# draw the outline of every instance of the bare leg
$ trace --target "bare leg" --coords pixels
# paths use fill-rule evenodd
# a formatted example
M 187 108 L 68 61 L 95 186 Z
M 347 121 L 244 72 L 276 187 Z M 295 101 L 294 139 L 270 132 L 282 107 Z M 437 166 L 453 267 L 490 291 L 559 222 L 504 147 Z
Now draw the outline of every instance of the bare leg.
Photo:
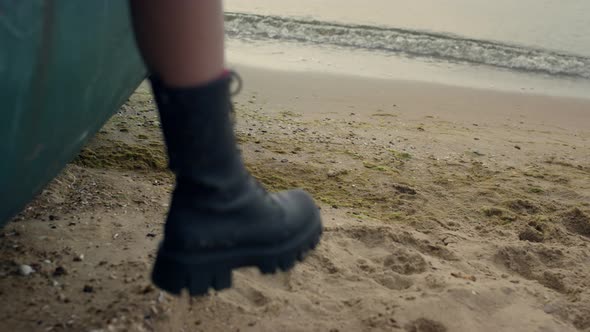
M 168 85 L 178 87 L 199 85 L 213 80 L 219 77 L 224 69 L 224 35 L 222 1 L 218 0 L 130 0 L 137 42 L 146 63 L 152 72 L 158 75 L 161 80 Z

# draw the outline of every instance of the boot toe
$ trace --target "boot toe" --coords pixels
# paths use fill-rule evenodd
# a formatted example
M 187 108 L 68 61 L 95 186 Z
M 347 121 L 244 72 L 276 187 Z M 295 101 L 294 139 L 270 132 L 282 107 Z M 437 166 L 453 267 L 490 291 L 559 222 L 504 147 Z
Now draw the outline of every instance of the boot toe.
M 281 192 L 275 194 L 275 199 L 284 209 L 286 218 L 285 222 L 295 229 L 321 227 L 321 221 L 318 207 L 311 196 L 306 192 L 300 189 L 292 190 Z

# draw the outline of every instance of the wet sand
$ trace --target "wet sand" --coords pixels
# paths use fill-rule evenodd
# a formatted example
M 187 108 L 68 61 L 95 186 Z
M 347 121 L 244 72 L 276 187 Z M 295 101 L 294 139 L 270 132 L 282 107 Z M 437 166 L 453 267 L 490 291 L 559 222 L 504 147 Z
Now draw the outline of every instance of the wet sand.
M 276 71 L 238 66 L 246 85 L 236 100 L 236 130 L 247 165 L 270 191 L 300 186 L 310 191 L 321 205 L 326 231 L 319 248 L 291 272 L 268 277 L 248 268 L 234 274 L 235 289 L 192 300 L 167 296 L 150 285 L 149 274 L 172 187 L 172 177 L 168 174 L 155 106 L 144 84 L 78 157 L 22 214 L 0 231 L 0 331 L 498 331 L 590 331 L 590 249 L 590 101 L 585 100 L 318 73 Z M 25 263 L 36 271 L 24 277 L 18 270 Z

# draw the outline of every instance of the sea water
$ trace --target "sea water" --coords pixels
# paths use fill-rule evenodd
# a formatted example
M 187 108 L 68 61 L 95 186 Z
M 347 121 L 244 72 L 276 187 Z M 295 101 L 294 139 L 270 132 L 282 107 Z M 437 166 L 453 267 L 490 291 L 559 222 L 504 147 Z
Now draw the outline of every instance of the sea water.
M 368 1 L 336 0 L 227 0 L 225 19 L 230 48 L 234 45 L 241 52 L 235 52 L 234 58 L 242 55 L 254 61 L 258 57 L 262 64 L 287 62 L 296 69 L 299 58 L 303 69 L 314 70 L 341 71 L 347 73 L 394 78 L 514 90 L 518 89 L 560 95 L 590 97 L 590 0 L 497 0 L 493 1 L 473 0 L 372 0 Z

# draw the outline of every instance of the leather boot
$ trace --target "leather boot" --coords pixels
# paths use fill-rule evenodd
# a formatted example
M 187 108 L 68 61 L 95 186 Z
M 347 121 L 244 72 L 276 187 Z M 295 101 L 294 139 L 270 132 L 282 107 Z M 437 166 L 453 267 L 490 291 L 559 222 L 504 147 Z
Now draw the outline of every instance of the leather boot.
M 186 288 L 193 296 L 207 294 L 209 287 L 219 290 L 231 287 L 232 269 L 249 266 L 258 267 L 262 273 L 274 273 L 277 269 L 288 270 L 319 242 L 322 231 L 322 225 L 318 208 L 310 196 L 302 190 L 293 190 L 270 194 L 247 172 L 238 149 L 231 120 L 230 75 L 226 76 L 202 86 L 177 88 L 168 87 L 156 78 L 150 79 L 160 114 L 162 127 L 168 151 L 170 167 L 176 176 L 176 184 L 165 226 L 164 237 L 159 249 L 152 275 L 154 283 L 159 287 L 176 295 Z

